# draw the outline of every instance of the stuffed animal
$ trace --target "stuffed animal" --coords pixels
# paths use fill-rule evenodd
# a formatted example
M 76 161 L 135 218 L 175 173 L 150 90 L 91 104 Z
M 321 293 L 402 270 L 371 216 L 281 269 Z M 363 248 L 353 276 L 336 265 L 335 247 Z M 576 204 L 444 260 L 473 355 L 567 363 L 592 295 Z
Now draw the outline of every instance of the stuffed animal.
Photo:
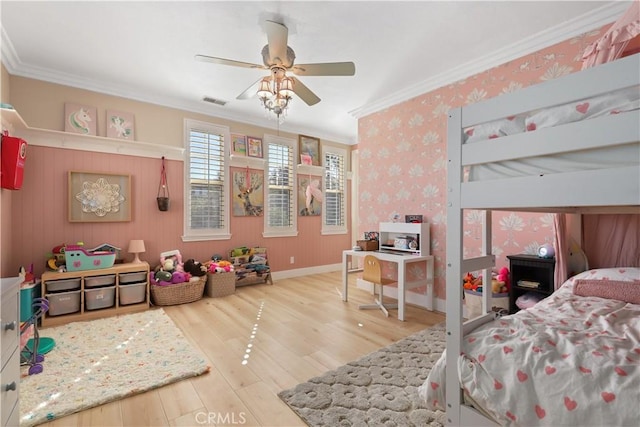
M 171 282 L 174 284 L 183 283 L 189 281 L 188 277 L 189 275 L 188 274 L 183 272 L 176 271 L 172 273 Z
M 504 285 L 507 289 L 507 291 L 510 287 L 509 269 L 506 267 L 502 267 L 499 272 L 497 279 L 500 282 L 504 283 Z
M 210 262 L 208 266 L 208 272 L 211 273 L 219 273 L 230 272 L 234 271 L 234 266 L 229 261 L 223 260 L 221 260 L 217 262 Z
M 176 271 L 184 272 L 182 257 L 181 253 L 176 250 L 172 251 L 161 253 L 160 261 L 160 265 L 163 270 L 171 272 Z
M 198 261 L 196 261 L 193 259 L 188 259 L 184 264 L 184 271 L 192 275 L 192 276 L 201 277 L 207 274 L 207 268 Z
M 172 279 L 172 275 L 171 273 L 167 271 L 160 270 L 156 272 L 155 271 L 153 278 L 156 283 L 160 283 L 164 282 L 171 283 Z

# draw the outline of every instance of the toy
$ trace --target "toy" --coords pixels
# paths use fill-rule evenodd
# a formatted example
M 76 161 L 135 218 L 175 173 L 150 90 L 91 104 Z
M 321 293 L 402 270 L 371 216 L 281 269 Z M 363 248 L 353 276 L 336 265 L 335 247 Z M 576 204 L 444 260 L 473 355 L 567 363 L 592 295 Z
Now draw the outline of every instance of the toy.
M 200 262 L 193 259 L 188 259 L 184 265 L 184 271 L 194 276 L 199 277 L 206 275 L 207 271 L 207 267 L 200 263 Z
M 482 277 L 478 277 L 476 278 L 473 274 L 469 273 L 467 273 L 463 279 L 463 288 L 467 290 L 471 290 L 479 292 L 483 291 L 482 290 Z
M 184 272 L 182 256 L 179 250 L 172 250 L 170 251 L 162 252 L 160 258 L 160 263 L 161 269 L 171 272 L 176 271 Z
M 510 287 L 510 280 L 509 269 L 506 267 L 502 267 L 499 271 L 497 278 L 498 281 L 504 283 L 504 285 L 507 289 L 507 291 Z
M 160 271 L 155 272 L 154 277 L 155 281 L 158 282 L 171 282 L 172 276 L 170 272 L 162 270 L 158 270 Z
M 72 271 L 91 270 L 109 268 L 113 266 L 115 260 L 116 254 L 111 252 L 92 252 L 84 249 L 78 245 L 68 245 L 65 251 L 66 267 L 67 271 Z
M 219 273 L 230 272 L 234 271 L 234 266 L 229 261 L 223 260 L 221 260 L 217 262 L 210 262 L 208 265 L 208 272 L 211 273 Z
M 187 273 L 176 271 L 172 273 L 171 279 L 171 283 L 174 284 L 183 283 L 189 281 L 189 277 L 190 277 Z

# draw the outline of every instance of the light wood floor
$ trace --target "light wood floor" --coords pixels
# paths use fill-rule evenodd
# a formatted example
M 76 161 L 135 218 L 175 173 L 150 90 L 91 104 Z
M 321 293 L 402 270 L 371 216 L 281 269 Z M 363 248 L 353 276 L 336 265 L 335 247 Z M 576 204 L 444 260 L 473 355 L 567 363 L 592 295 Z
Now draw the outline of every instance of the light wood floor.
M 305 425 L 291 409 L 277 397 L 277 393 L 367 354 L 411 334 L 444 320 L 444 315 L 409 306 L 405 311 L 406 322 L 399 322 L 396 310 L 391 310 L 389 319 L 379 310 L 358 310 L 358 304 L 372 302 L 372 294 L 355 286 L 356 274 L 350 274 L 349 303 L 341 302 L 341 274 L 336 272 L 275 281 L 273 286 L 267 284 L 241 287 L 232 295 L 220 298 L 205 298 L 194 303 L 164 308 L 194 346 L 200 349 L 212 367 L 209 373 L 49 422 L 45 427 L 96 426 L 201 426 L 226 425 L 265 426 L 301 426 Z

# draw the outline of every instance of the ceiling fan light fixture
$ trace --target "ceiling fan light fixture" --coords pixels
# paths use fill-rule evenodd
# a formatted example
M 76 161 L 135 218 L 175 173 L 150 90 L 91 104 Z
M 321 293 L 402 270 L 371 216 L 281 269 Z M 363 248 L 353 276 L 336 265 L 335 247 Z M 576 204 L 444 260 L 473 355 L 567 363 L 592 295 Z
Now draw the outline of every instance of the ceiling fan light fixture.
M 287 77 L 284 69 L 280 68 L 273 68 L 271 76 L 261 80 L 257 94 L 266 113 L 270 117 L 269 113 L 273 113 L 282 124 L 290 102 L 294 93 L 293 88 L 293 79 Z
M 278 94 L 286 98 L 290 98 L 294 95 L 293 88 L 293 81 L 292 79 L 288 77 L 284 77 L 281 82 Z
M 271 80 L 269 77 L 265 77 L 265 78 L 261 80 L 259 89 L 257 93 L 257 94 L 261 99 L 265 99 L 271 97 L 273 94 L 271 88 Z

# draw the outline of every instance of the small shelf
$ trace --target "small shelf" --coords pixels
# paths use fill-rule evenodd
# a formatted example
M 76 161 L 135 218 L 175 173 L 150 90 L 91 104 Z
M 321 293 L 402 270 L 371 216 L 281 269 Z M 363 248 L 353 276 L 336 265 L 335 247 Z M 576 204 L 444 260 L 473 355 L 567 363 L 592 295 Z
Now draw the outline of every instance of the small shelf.
M 265 159 L 247 156 L 245 156 L 230 154 L 230 167 L 248 167 L 252 169 L 260 169 L 260 170 L 264 169 L 265 163 Z
M 269 283 L 273 286 L 273 282 L 269 266 L 267 249 L 263 247 L 254 247 L 250 249 L 250 253 L 238 256 L 233 256 L 233 251 L 230 252 L 229 257 L 230 262 L 235 265 L 236 282 L 235 286 L 238 287 L 249 285 Z M 255 269 L 248 267 L 252 264 L 261 264 L 268 268 L 264 271 L 258 272 Z M 256 261 L 256 258 L 260 258 L 260 261 Z
M 297 172 L 298 174 L 302 174 L 318 176 L 322 176 L 324 173 L 324 168 L 321 166 L 298 164 L 297 167 Z
M 0 119 L 3 130 L 7 128 L 12 136 L 18 136 L 24 139 L 31 145 L 80 150 L 88 150 L 99 152 L 156 158 L 163 156 L 171 160 L 184 160 L 184 148 L 157 144 L 140 141 L 134 141 L 90 135 L 85 135 L 68 132 L 30 127 L 26 123 L 15 109 L 0 108 Z
M 392 252 L 413 254 L 420 255 L 430 255 L 430 230 L 429 223 L 390 223 L 380 223 L 379 235 L 380 249 Z M 416 247 L 404 248 L 395 244 L 396 240 L 407 238 L 407 237 L 415 243 Z
M 42 319 L 42 327 L 69 323 L 74 321 L 91 320 L 121 314 L 125 314 L 143 311 L 148 309 L 150 305 L 149 290 L 149 264 L 145 262 L 137 264 L 129 263 L 115 265 L 109 268 L 68 272 L 44 272 L 41 278 L 43 299 L 48 294 L 53 296 L 79 292 L 78 299 L 78 310 L 73 312 L 55 315 L 45 314 Z M 114 276 L 113 306 L 90 309 L 86 308 L 86 291 L 99 290 L 98 286 L 94 287 L 86 286 L 87 280 L 101 277 Z M 125 287 L 139 285 L 144 283 L 144 295 L 142 301 L 125 304 L 121 303 L 121 295 Z M 77 281 L 79 286 L 66 292 L 49 289 L 55 284 L 61 281 Z M 145 273 L 143 281 L 131 283 L 121 283 L 121 278 L 128 273 Z M 58 300 L 50 301 L 50 305 L 62 301 L 63 296 Z
M 509 295 L 509 313 L 516 313 L 519 309 L 516 305 L 516 301 L 520 296 L 530 292 L 537 294 L 545 298 L 554 292 L 554 283 L 555 259 L 551 258 L 541 258 L 535 255 L 522 254 L 520 255 L 511 255 L 507 256 L 510 263 L 510 279 L 511 285 Z M 538 287 L 517 286 L 519 281 L 528 281 L 540 283 Z

